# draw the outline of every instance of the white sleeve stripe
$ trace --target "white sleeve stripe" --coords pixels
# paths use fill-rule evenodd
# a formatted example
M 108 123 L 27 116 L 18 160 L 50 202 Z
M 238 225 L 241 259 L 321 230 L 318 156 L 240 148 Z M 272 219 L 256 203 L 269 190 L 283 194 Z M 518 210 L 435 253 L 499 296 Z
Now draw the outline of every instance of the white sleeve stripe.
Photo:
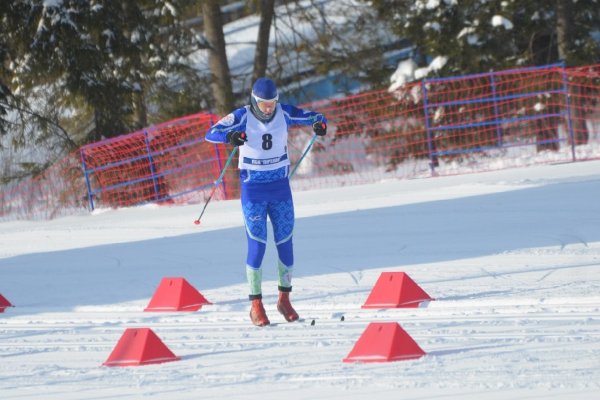
M 235 130 L 239 127 L 242 126 L 245 121 L 245 115 L 244 117 L 238 124 L 230 126 L 218 126 L 220 125 L 215 126 L 213 130 L 218 132 L 231 131 Z
M 311 121 L 312 119 L 312 117 L 311 116 L 299 117 L 291 117 L 288 113 L 284 111 L 284 113 L 287 117 L 289 120 L 298 121 Z

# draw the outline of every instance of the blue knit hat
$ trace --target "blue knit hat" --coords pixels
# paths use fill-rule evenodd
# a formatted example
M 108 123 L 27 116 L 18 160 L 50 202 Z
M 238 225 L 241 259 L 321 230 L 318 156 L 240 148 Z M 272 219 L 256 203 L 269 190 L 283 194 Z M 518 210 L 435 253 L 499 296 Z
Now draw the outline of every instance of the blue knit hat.
M 273 80 L 264 77 L 256 80 L 253 86 L 252 95 L 257 98 L 257 101 L 265 101 L 278 100 L 278 94 L 276 86 Z
M 260 120 L 264 122 L 268 122 L 274 117 L 276 110 L 272 113 L 268 114 L 263 113 L 258 106 L 258 103 L 262 101 L 278 101 L 278 94 L 276 86 L 273 80 L 264 77 L 256 80 L 254 84 L 250 98 L 252 113 Z

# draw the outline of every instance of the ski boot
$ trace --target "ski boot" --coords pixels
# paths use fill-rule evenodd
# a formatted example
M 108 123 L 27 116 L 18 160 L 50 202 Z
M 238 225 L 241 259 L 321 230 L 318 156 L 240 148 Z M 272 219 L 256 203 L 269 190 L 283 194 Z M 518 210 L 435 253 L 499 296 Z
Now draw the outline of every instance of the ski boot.
M 289 296 L 290 294 L 291 288 L 280 288 L 278 301 L 277 304 L 277 309 L 284 317 L 288 322 L 292 322 L 298 320 L 299 316 L 292 306 L 290 302 Z
M 251 299 L 250 318 L 253 324 L 257 326 L 261 327 L 271 324 L 267 316 L 262 302 L 262 298 L 255 298 Z

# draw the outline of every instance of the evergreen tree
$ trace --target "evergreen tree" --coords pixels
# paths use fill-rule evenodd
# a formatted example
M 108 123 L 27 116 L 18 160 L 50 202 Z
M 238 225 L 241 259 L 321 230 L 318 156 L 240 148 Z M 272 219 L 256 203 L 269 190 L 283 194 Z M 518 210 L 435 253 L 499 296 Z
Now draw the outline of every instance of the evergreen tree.
M 529 0 L 525 1 L 509 0 L 417 0 L 413 1 L 373 0 L 372 4 L 383 19 L 391 21 L 397 34 L 414 42 L 421 53 L 431 57 L 442 56 L 447 58 L 447 63 L 441 73 L 447 75 L 461 73 L 472 73 L 503 69 L 520 65 L 537 65 L 557 62 L 562 57 L 570 66 L 597 62 L 599 46 L 590 33 L 600 25 L 600 0 Z M 566 20 L 569 32 L 560 32 Z M 559 47 L 567 51 L 559 56 Z
M 193 74 L 184 56 L 197 47 L 196 37 L 179 18 L 178 9 L 186 7 L 193 0 L 58 0 L 50 2 L 41 0 L 16 0 L 0 3 L 0 19 L 2 23 L 0 42 L 0 132 L 10 132 L 10 142 L 13 147 L 45 149 L 46 154 L 39 154 L 27 162 L 29 172 L 36 173 L 69 150 L 81 144 L 125 133 L 174 116 L 161 114 L 162 97 L 171 98 L 171 92 L 181 90 L 175 83 Z M 197 79 L 190 79 L 188 84 L 202 92 Z M 12 176 L 25 176 L 24 172 L 15 172 Z
M 18 67 L 13 70 L 14 85 L 21 91 L 34 90 L 44 85 L 61 93 L 57 100 L 62 108 L 71 112 L 71 118 L 78 117 L 80 127 L 82 120 L 88 120 L 92 123 L 80 143 L 118 135 L 147 125 L 146 100 L 144 94 L 148 87 L 160 81 L 176 70 L 179 50 L 192 41 L 180 28 L 174 6 L 183 1 L 141 0 L 70 0 L 49 2 L 20 0 L 16 2 L 25 10 L 21 22 L 23 28 L 19 40 L 25 50 L 19 53 L 15 62 Z
M 14 58 L 15 48 L 15 38 L 18 34 L 19 26 L 17 22 L 22 19 L 20 7 L 16 7 L 7 2 L 0 2 L 0 26 L 2 27 L 0 33 L 0 136 L 5 135 L 10 128 L 11 122 L 8 115 L 12 108 L 15 98 L 13 93 L 8 86 L 11 77 L 8 70 L 10 62 Z

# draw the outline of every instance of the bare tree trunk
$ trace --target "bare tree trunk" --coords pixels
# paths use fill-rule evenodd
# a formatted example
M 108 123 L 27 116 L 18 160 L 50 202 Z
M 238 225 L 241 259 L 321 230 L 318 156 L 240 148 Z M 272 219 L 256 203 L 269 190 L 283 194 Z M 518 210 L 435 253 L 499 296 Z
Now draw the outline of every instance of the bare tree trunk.
M 147 116 L 147 108 L 145 103 L 145 99 L 144 92 L 141 90 L 132 93 L 133 110 L 134 114 L 134 118 L 135 130 L 140 129 L 148 125 Z
M 253 70 L 253 82 L 257 79 L 265 76 L 268 64 L 269 49 L 270 31 L 274 13 L 274 6 L 275 0 L 260 0 L 259 3 L 260 21 Z
M 588 144 L 589 134 L 586 122 L 587 113 L 586 110 L 586 97 L 581 93 L 584 88 L 572 78 L 569 83 L 569 89 L 571 112 L 571 126 L 573 130 L 573 136 L 576 144 Z M 571 32 L 573 21 L 569 6 L 570 1 L 566 0 L 556 0 L 556 8 L 557 18 L 556 29 L 557 43 L 559 58 L 569 64 L 570 59 L 569 50 L 571 39 Z
M 557 43 L 559 59 L 568 62 L 569 60 L 569 47 L 571 31 L 571 17 L 568 0 L 556 0 L 556 15 L 557 19 L 556 24 L 556 29 Z
M 212 91 L 216 106 L 216 113 L 221 116 L 225 116 L 231 112 L 234 106 L 234 102 L 231 78 L 226 51 L 225 40 L 223 30 L 223 22 L 219 2 L 218 0 L 202 0 L 202 7 L 204 23 L 204 33 L 209 45 L 208 49 L 209 59 L 209 65 L 212 75 Z M 223 186 L 225 190 L 225 199 L 239 198 L 239 173 L 235 168 L 231 168 L 225 172 Z
M 221 11 L 218 0 L 203 0 L 202 5 L 204 24 L 204 32 L 209 44 L 208 52 L 209 56 L 209 66 L 213 76 L 212 85 L 213 94 L 216 104 L 216 113 L 223 116 L 229 113 L 234 106 L 231 78 L 227 59 Z
M 570 100 L 569 104 L 570 106 L 571 126 L 573 130 L 572 134 L 576 145 L 583 145 L 588 143 L 589 137 L 589 133 L 586 121 L 587 119 L 589 106 L 587 99 L 591 96 L 585 96 L 586 86 L 580 82 L 581 78 L 572 77 L 569 81 L 568 87 Z

